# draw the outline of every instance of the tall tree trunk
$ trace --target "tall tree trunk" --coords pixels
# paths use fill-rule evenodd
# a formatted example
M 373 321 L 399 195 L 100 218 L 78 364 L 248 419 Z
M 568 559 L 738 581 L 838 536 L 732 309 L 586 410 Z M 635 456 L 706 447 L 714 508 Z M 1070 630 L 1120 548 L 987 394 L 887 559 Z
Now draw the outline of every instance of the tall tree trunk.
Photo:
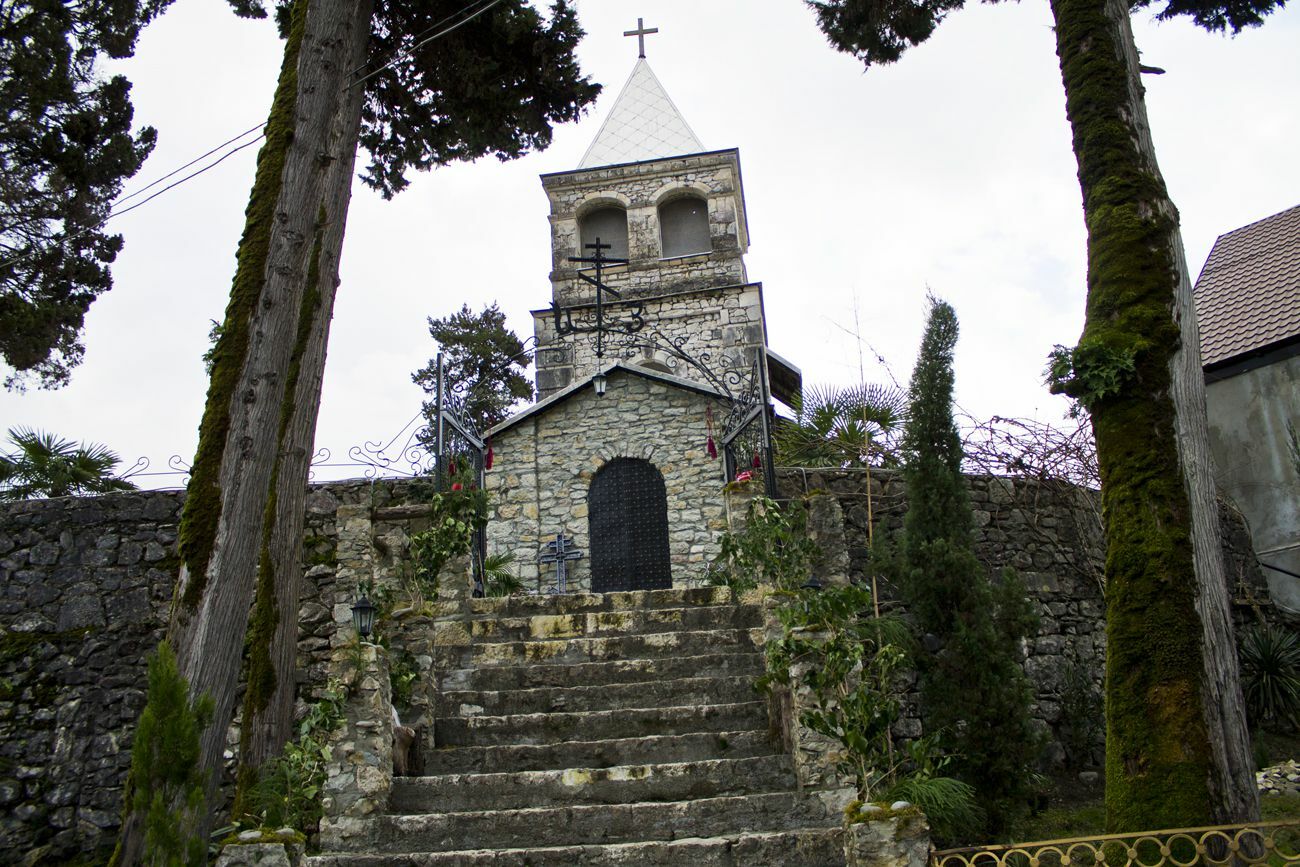
M 327 322 L 333 296 L 313 298 L 323 274 L 334 280 L 347 202 L 337 194 L 340 155 L 350 164 L 355 152 L 355 132 L 343 152 L 328 149 L 359 122 L 340 118 L 344 104 L 359 112 L 360 102 L 350 85 L 357 29 L 369 31 L 369 3 L 362 0 L 297 0 L 248 210 L 231 297 L 217 350 L 179 539 L 183 561 L 167 637 L 192 696 L 210 695 L 216 710 L 200 738 L 199 766 L 207 773 L 206 804 L 197 833 L 206 838 L 216 808 L 226 733 L 231 719 L 257 576 L 270 568 L 270 548 L 278 523 L 275 504 L 280 482 L 297 489 L 285 505 L 297 500 L 300 518 L 306 478 L 306 460 L 283 465 L 281 458 L 299 448 L 309 452 L 324 356 L 324 334 L 310 350 L 312 325 L 302 322 L 304 312 L 321 328 Z M 135 864 L 144 853 L 142 824 L 137 815 L 124 823 L 118 863 Z M 296 621 L 296 602 L 285 618 Z
M 316 230 L 313 253 L 283 408 L 283 446 L 274 471 L 275 489 L 264 517 L 268 531 L 259 560 L 258 586 L 249 631 L 248 685 L 242 714 L 238 802 L 264 762 L 278 755 L 292 734 L 295 699 L 299 604 L 302 581 L 302 553 L 306 491 L 320 400 L 328 337 L 339 278 L 339 265 L 354 173 L 364 87 L 348 86 L 335 114 L 327 145 L 322 150 L 329 164 Z M 349 20 L 356 23 L 338 57 L 346 70 L 362 69 L 367 61 L 373 0 L 353 0 Z
M 1074 358 L 1073 378 L 1089 403 L 1100 465 L 1107 551 L 1106 804 L 1109 829 L 1122 831 L 1257 820 L 1258 805 L 1238 678 L 1207 445 L 1204 386 L 1191 290 L 1175 210 L 1158 169 L 1151 141 L 1127 3 L 1122 0 L 1052 0 L 1058 49 L 1088 228 L 1088 295 L 1086 324 Z

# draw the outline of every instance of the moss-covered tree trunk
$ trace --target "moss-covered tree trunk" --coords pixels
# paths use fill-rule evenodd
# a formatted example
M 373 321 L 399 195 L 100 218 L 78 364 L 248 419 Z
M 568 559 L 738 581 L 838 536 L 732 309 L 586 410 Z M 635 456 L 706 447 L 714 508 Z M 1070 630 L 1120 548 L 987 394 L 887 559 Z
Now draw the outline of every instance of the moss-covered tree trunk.
M 327 326 L 331 310 L 359 120 L 360 99 L 351 83 L 358 45 L 369 33 L 371 0 L 297 0 L 247 213 L 232 292 L 214 362 L 194 467 L 180 530 L 182 565 L 167 638 L 193 696 L 209 695 L 215 712 L 201 736 L 199 766 L 206 776 L 206 807 L 198 833 L 206 836 L 215 811 L 226 733 L 232 714 L 258 575 L 274 579 L 276 550 L 292 547 L 296 569 L 307 461 L 314 429 Z M 133 864 L 148 856 L 138 815 L 125 822 L 117 863 Z M 296 605 L 287 598 L 278 608 L 291 608 L 287 620 L 296 621 Z M 296 510 L 297 533 L 288 514 Z M 282 489 L 286 502 L 276 508 Z
M 354 173 L 363 95 L 361 86 L 350 86 L 339 101 L 323 153 L 329 156 L 329 164 L 317 221 L 312 252 L 282 412 L 282 445 L 274 467 L 274 492 L 265 511 L 263 549 L 259 555 L 258 584 L 249 632 L 248 688 L 245 694 L 241 732 L 239 795 L 264 763 L 278 754 L 292 735 L 298 631 L 298 611 L 302 582 L 302 551 L 307 483 L 316 430 L 329 331 L 339 279 L 339 265 Z M 372 0 L 353 0 L 350 20 L 356 22 L 335 61 L 345 70 L 363 69 L 368 56 Z
M 1109 829 L 1122 831 L 1257 819 L 1258 806 L 1237 672 L 1206 439 L 1204 387 L 1195 318 L 1177 218 L 1154 158 L 1127 4 L 1121 0 L 1052 0 L 1058 49 L 1082 191 L 1088 235 L 1088 294 L 1086 326 L 1075 354 L 1073 375 L 1091 412 L 1100 466 L 1107 551 L 1106 803 Z

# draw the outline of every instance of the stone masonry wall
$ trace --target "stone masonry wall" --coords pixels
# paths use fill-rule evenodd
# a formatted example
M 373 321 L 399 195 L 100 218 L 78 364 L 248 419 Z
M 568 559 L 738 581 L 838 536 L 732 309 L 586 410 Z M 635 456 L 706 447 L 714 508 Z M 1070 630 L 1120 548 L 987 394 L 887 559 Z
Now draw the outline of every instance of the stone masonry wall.
M 0 516 L 0 750 L 0 850 L 14 855 L 42 847 L 53 863 L 57 854 L 93 849 L 111 839 L 119 823 L 123 783 L 129 764 L 130 734 L 143 704 L 145 660 L 160 639 L 178 563 L 173 550 L 182 495 L 173 491 L 22 502 L 4 506 Z
M 175 548 L 183 491 L 151 491 L 21 502 L 0 506 L 0 853 L 32 853 L 33 863 L 63 863 L 75 852 L 93 853 L 112 845 L 119 823 L 132 732 L 143 705 L 147 658 L 163 635 L 179 563 Z M 338 511 L 384 505 L 411 497 L 409 484 L 380 481 L 315 486 L 308 495 L 304 559 L 306 574 L 300 620 L 299 660 L 304 698 L 325 684 L 341 609 L 346 612 L 356 596 L 351 573 L 338 577 Z M 238 741 L 237 723 L 230 735 L 232 745 Z
M 646 344 L 652 328 L 657 328 L 670 340 L 683 340 L 680 346 L 688 355 L 707 360 L 710 367 L 721 373 L 729 363 L 748 370 L 757 349 L 766 345 L 762 315 L 762 289 L 760 283 L 657 296 L 644 300 L 644 319 L 653 326 L 631 337 L 612 337 L 606 342 L 604 361 L 597 360 L 591 334 L 558 335 L 550 310 L 534 311 L 535 330 L 540 348 L 537 354 L 537 383 L 540 400 L 620 359 L 639 364 L 649 363 L 680 377 L 703 383 L 705 379 L 697 370 L 665 351 Z M 629 316 L 627 305 L 615 302 L 606 306 L 606 317 L 624 319 Z M 575 321 L 582 316 L 594 316 L 594 310 L 583 308 L 582 312 L 575 311 Z
M 586 211 L 605 205 L 619 205 L 627 211 L 629 267 L 610 273 L 607 284 L 629 298 L 670 290 L 687 290 L 747 282 L 742 256 L 747 246 L 738 153 L 731 150 L 543 176 L 543 185 L 551 204 L 553 298 L 563 306 L 593 300 L 593 288 L 578 279 L 569 257 L 578 256 L 579 221 Z M 696 195 L 707 200 L 712 253 L 662 260 L 657 206 L 680 195 Z
M 1104 547 L 1098 493 L 1054 482 L 990 476 L 967 476 L 975 526 L 975 555 L 995 574 L 1008 566 L 1017 572 L 1036 604 L 1040 618 L 1038 632 L 1026 642 L 1024 666 L 1034 688 L 1033 714 L 1050 738 L 1044 758 L 1048 768 L 1100 766 L 1104 750 L 1102 688 L 1105 648 L 1103 577 Z M 877 542 L 900 530 L 907 505 L 903 480 L 897 472 L 874 470 L 870 475 L 870 504 L 867 496 L 868 474 L 862 471 L 820 470 L 781 470 L 782 493 L 791 497 L 813 491 L 830 491 L 839 501 L 844 514 L 851 578 L 870 582 L 868 524 L 873 523 Z M 1222 512 L 1225 558 L 1237 629 L 1253 620 L 1273 620 L 1278 614 L 1268 600 L 1266 584 L 1253 557 L 1244 523 L 1231 510 Z M 916 695 L 912 695 L 898 733 L 909 738 L 921 733 Z M 886 608 L 898 605 L 897 589 L 878 578 L 880 599 Z
M 174 548 L 183 493 L 164 490 L 0 505 L 0 852 L 25 856 L 32 863 L 63 863 L 79 852 L 101 852 L 116 836 L 133 727 L 143 704 L 146 660 L 162 634 L 178 564 Z M 718 464 L 704 454 L 704 396 L 626 373 L 610 378 L 611 401 L 583 391 L 555 410 L 560 422 L 538 432 L 526 423 L 500 442 L 488 485 L 535 492 L 529 499 L 497 498 L 504 519 L 492 527 L 493 546 L 517 551 L 519 571 L 536 587 L 536 557 L 543 536 L 563 527 L 586 549 L 585 486 L 602 461 L 622 454 L 648 458 L 663 472 L 669 495 L 675 584 L 697 582 L 716 550 L 714 537 L 727 524 Z M 1025 579 L 1042 615 L 1039 632 L 1028 645 L 1026 667 L 1035 684 L 1036 714 L 1057 733 L 1054 763 L 1095 764 L 1101 735 L 1067 712 L 1081 700 L 1099 720 L 1103 638 L 1099 532 L 1093 493 L 1031 482 L 980 477 L 970 479 L 979 555 L 990 567 L 1015 566 Z M 325 684 L 346 634 L 358 583 L 368 580 L 391 587 L 413 511 L 402 506 L 423 501 L 428 488 L 417 482 L 378 481 L 315 485 L 308 494 L 304 554 L 306 578 L 299 614 L 300 697 L 305 700 Z M 825 489 L 836 495 L 845 517 L 851 576 L 868 579 L 866 477 L 859 472 L 785 472 L 786 494 Z M 1251 552 L 1249 537 L 1239 519 L 1224 522 L 1228 572 L 1238 623 L 1277 616 Z M 394 638 L 393 652 L 424 672 L 433 662 L 416 635 L 428 632 L 441 644 L 456 644 L 459 625 L 411 612 Z M 894 475 L 875 473 L 871 509 L 879 531 L 899 527 L 904 506 L 901 481 Z M 435 697 L 416 692 L 402 709 L 404 723 L 425 725 Z M 639 402 L 658 407 L 653 425 L 638 414 Z M 469 588 L 448 586 L 440 592 L 438 615 L 444 593 L 457 598 Z M 590 460 L 561 462 L 580 445 Z M 579 560 L 578 587 L 590 580 Z M 886 601 L 897 597 L 886 585 L 880 593 Z M 914 712 L 903 727 L 918 727 Z
M 722 418 L 720 404 L 703 395 L 617 369 L 609 378 L 607 395 L 599 397 L 586 388 L 537 416 L 520 422 L 494 438 L 495 464 L 486 477 L 486 486 L 493 499 L 496 519 L 488 525 L 488 553 L 514 552 L 516 569 L 527 589 L 544 589 L 554 583 L 554 567 L 549 567 L 539 581 L 537 558 L 541 545 L 562 530 L 586 556 L 570 565 L 569 589 L 590 588 L 590 539 L 588 531 L 587 491 L 594 474 L 604 463 L 619 456 L 650 460 L 663 476 L 667 494 L 673 581 L 679 587 L 690 577 L 697 577 L 717 553 L 717 536 L 725 526 L 721 459 L 710 459 L 706 452 L 706 408 L 712 403 L 715 418 Z

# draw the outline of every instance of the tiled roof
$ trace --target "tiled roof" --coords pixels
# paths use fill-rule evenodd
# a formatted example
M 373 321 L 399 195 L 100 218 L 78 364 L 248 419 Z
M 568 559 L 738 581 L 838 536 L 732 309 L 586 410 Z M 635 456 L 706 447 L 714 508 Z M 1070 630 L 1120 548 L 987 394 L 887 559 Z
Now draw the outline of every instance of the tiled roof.
M 651 70 L 645 59 L 640 58 L 627 82 L 579 165 L 582 169 L 698 153 L 705 150 Z
M 1231 359 L 1289 338 L 1300 336 L 1300 205 L 1225 234 L 1218 238 L 1195 285 L 1194 296 L 1201 340 L 1202 362 L 1206 366 Z

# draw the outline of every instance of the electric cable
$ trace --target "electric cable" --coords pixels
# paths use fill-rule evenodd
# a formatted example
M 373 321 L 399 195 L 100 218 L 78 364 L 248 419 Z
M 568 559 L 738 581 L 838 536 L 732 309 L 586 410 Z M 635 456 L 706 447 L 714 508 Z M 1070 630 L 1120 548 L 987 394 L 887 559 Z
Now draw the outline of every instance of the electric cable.
M 113 218 L 129 212 L 213 168 L 234 154 L 260 141 L 265 137 L 264 133 L 233 148 L 202 168 L 170 184 L 139 202 L 125 208 L 119 206 L 139 196 L 190 167 L 263 127 L 266 123 L 258 123 L 137 190 L 119 198 L 110 205 L 110 211 L 104 218 L 74 234 L 60 240 L 57 247 L 76 240 L 100 228 Z M 344 91 L 365 82 L 410 57 L 413 52 L 463 26 L 498 4 L 501 0 L 475 0 L 417 34 L 415 44 L 407 48 L 397 50 L 389 62 L 345 86 Z M 39 247 L 0 262 L 0 271 L 47 252 L 51 247 Z M 424 36 L 475 7 L 480 7 L 461 20 L 430 35 Z M 354 76 L 364 67 L 353 71 Z

